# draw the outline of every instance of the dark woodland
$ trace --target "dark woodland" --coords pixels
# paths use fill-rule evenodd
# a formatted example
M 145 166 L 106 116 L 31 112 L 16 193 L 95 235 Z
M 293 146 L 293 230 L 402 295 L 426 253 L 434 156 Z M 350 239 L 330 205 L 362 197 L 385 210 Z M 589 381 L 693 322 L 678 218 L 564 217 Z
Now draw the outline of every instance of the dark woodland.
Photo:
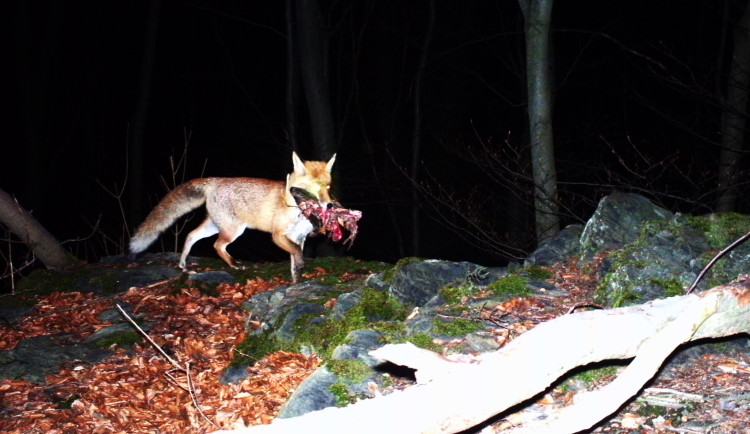
M 408 255 L 498 265 L 522 259 L 537 246 L 526 83 L 523 0 L 468 2 L 440 0 L 408 1 L 317 1 L 231 2 L 156 0 L 149 2 L 13 1 L 6 10 L 7 28 L 0 188 L 10 194 L 75 256 L 88 262 L 123 253 L 130 234 L 156 202 L 178 183 L 201 176 L 245 176 L 281 179 L 291 170 L 293 149 L 305 160 L 325 160 L 337 152 L 334 194 L 345 207 L 363 211 L 357 241 L 345 254 L 363 259 L 393 262 Z M 673 211 L 700 215 L 720 211 L 749 212 L 745 131 L 748 73 L 743 60 L 750 59 L 748 3 L 736 1 L 630 1 L 556 2 L 552 11 L 549 55 L 552 77 L 554 149 L 560 226 L 587 221 L 600 198 L 614 190 L 636 192 Z M 282 261 L 288 258 L 264 233 L 249 231 L 231 247 L 234 256 L 249 261 Z M 6 230 L 0 233 L 3 262 L 23 262 L 29 257 Z M 175 250 L 175 236 L 166 234 L 151 249 Z M 210 241 L 197 244 L 193 254 L 214 255 Z M 199 224 L 199 215 L 185 224 Z

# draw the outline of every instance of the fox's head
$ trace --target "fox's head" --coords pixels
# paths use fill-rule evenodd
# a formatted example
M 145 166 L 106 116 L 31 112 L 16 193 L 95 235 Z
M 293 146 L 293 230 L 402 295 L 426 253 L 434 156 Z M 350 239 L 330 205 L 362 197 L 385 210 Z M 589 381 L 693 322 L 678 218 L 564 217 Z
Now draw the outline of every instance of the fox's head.
M 331 203 L 332 201 L 329 193 L 331 182 L 331 171 L 336 157 L 335 153 L 328 162 L 316 161 L 309 161 L 303 162 L 294 151 L 292 155 L 294 170 L 287 177 L 286 193 L 289 194 L 290 188 L 296 187 L 306 191 L 322 203 Z

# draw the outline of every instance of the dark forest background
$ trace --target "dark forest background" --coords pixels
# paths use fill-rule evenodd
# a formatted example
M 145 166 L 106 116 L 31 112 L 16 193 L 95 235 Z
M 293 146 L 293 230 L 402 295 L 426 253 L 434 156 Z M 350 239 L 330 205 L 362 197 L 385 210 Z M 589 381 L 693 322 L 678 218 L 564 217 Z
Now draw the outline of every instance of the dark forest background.
M 122 253 L 130 232 L 174 183 L 202 176 L 248 176 L 281 179 L 291 168 L 291 151 L 296 148 L 303 159 L 327 159 L 314 144 L 304 91 L 289 87 L 287 8 L 301 1 L 233 2 L 160 0 L 114 2 L 16 1 L 6 4 L 7 33 L 4 68 L 1 189 L 10 193 L 79 258 L 94 261 L 102 256 Z M 521 258 L 536 247 L 526 114 L 523 16 L 516 0 L 480 1 L 318 0 L 319 7 L 335 139 L 329 148 L 337 153 L 335 194 L 345 206 L 364 211 L 359 237 L 348 254 L 358 258 L 391 261 L 410 255 L 500 265 Z M 554 141 L 562 225 L 585 222 L 602 196 L 614 190 L 637 192 L 674 211 L 697 214 L 715 211 L 722 116 L 738 21 L 747 5 L 731 1 L 557 1 L 552 14 Z M 243 260 L 287 260 L 287 255 L 272 245 L 268 234 L 248 233 L 229 249 Z M 748 213 L 746 165 L 742 160 L 733 183 L 741 192 L 735 210 Z M 8 242 L 0 244 L 6 262 L 21 252 Z M 201 242 L 193 253 L 212 254 L 211 242 Z M 160 247 L 173 250 L 174 236 L 163 236 Z M 296 125 L 290 123 L 288 101 L 295 101 Z

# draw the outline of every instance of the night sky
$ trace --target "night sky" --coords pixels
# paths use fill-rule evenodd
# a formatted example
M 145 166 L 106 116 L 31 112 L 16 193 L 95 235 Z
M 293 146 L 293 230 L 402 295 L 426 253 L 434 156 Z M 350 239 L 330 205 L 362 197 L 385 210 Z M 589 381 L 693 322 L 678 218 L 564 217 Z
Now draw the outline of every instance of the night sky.
M 428 25 L 428 1 L 365 0 L 320 1 L 330 52 L 329 77 L 337 133 L 336 196 L 345 206 L 364 211 L 360 234 L 349 254 L 360 259 L 394 261 L 409 255 L 500 265 L 533 249 L 533 211 L 530 207 L 525 124 L 522 17 L 516 1 L 436 1 L 437 20 L 423 80 L 420 219 L 416 250 L 412 242 L 410 177 L 413 134 L 414 80 Z M 553 17 L 556 159 L 565 224 L 586 222 L 601 197 L 615 189 L 637 192 L 676 212 L 705 214 L 713 207 L 721 112 L 717 101 L 724 87 L 731 53 L 731 27 L 742 11 L 721 1 L 629 1 L 557 1 Z M 125 239 L 118 200 L 109 193 L 122 187 L 127 171 L 128 133 L 138 98 L 149 7 L 147 2 L 13 1 L 4 9 L 11 22 L 7 38 L 0 188 L 11 194 L 60 240 L 85 239 L 65 243 L 78 257 L 92 261 L 103 255 L 118 254 L 117 245 Z M 162 0 L 144 138 L 144 207 L 150 209 L 167 191 L 162 179 L 171 185 L 170 156 L 178 159 L 187 145 L 187 159 L 178 181 L 205 176 L 248 176 L 281 179 L 292 167 L 285 108 L 286 58 L 285 2 L 227 2 Z M 240 260 L 286 260 L 288 255 L 272 245 L 269 234 L 247 233 L 229 249 Z M 301 123 L 299 155 L 310 160 L 310 127 Z M 473 235 L 507 242 L 509 249 L 476 245 Z M 211 254 L 211 242 L 203 241 L 193 252 Z M 121 203 L 128 205 L 130 191 L 126 188 Z M 739 211 L 747 212 L 748 202 L 741 202 Z

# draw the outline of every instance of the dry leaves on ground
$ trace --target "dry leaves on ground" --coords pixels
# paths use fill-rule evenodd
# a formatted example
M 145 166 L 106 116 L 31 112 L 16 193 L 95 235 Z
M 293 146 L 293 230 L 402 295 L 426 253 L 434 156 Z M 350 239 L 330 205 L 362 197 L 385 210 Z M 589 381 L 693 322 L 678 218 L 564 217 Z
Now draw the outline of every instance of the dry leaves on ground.
M 133 288 L 117 300 L 79 293 L 51 295 L 40 300 L 34 313 L 16 328 L 4 327 L 0 332 L 0 349 L 12 349 L 23 338 L 48 334 L 72 333 L 82 340 L 109 324 L 98 321 L 97 316 L 119 301 L 134 307 L 134 314 L 155 325 L 148 333 L 174 359 L 188 367 L 195 395 L 195 403 L 188 392 L 188 374 L 176 369 L 145 341 L 129 350 L 117 349 L 115 355 L 95 366 L 72 361 L 57 374 L 48 377 L 46 385 L 35 385 L 22 381 L 0 380 L 0 399 L 3 416 L 0 422 L 0 431 L 21 433 L 90 432 L 201 432 L 270 422 L 297 386 L 317 367 L 319 360 L 298 354 L 278 352 L 258 362 L 243 381 L 229 385 L 221 384 L 222 375 L 231 363 L 234 346 L 243 340 L 246 315 L 238 306 L 253 294 L 271 289 L 285 282 L 256 280 L 243 285 L 221 285 L 217 297 L 208 296 L 195 289 L 186 289 L 175 296 L 170 282 L 148 288 Z
M 188 391 L 188 378 L 184 372 L 176 369 L 145 341 L 129 350 L 118 349 L 115 355 L 95 366 L 72 361 L 58 373 L 48 377 L 46 385 L 34 385 L 24 381 L 0 380 L 0 431 L 16 433 L 54 433 L 73 432 L 112 433 L 165 432 L 200 433 L 219 428 L 227 429 L 271 422 L 295 388 L 319 365 L 319 359 L 280 352 L 258 361 L 244 381 L 229 385 L 221 384 L 222 375 L 229 366 L 235 346 L 244 340 L 247 315 L 239 306 L 252 295 L 272 289 L 286 282 L 280 280 L 266 281 L 259 279 L 244 284 L 219 286 L 217 297 L 208 296 L 193 288 L 177 291 L 169 281 L 147 288 L 134 288 L 116 299 L 84 294 L 54 294 L 39 300 L 35 312 L 20 324 L 0 327 L 0 350 L 12 349 L 24 338 L 51 334 L 70 333 L 80 341 L 110 324 L 99 320 L 98 316 L 119 301 L 133 307 L 133 313 L 152 324 L 149 334 L 170 356 L 189 368 L 195 400 Z M 609 422 L 596 429 L 602 432 L 657 432 L 680 431 L 679 426 L 702 424 L 719 433 L 741 432 L 739 427 L 750 426 L 750 416 L 742 397 L 750 393 L 750 361 L 747 354 L 726 357 L 708 355 L 695 358 L 692 362 L 669 368 L 669 375 L 655 381 L 649 388 L 672 391 L 702 398 L 689 404 L 689 411 L 666 409 L 659 415 L 640 398 L 631 403 Z M 483 311 L 478 319 L 489 322 L 504 330 L 508 341 L 542 322 L 567 313 L 574 306 L 590 306 L 597 284 L 592 266 L 587 273 L 573 262 L 553 268 L 552 282 L 570 295 L 562 298 L 538 297 L 516 299 Z M 569 390 L 557 388 L 543 397 L 537 405 L 555 407 L 568 405 L 573 395 Z M 513 424 L 511 419 L 496 425 L 496 430 Z

